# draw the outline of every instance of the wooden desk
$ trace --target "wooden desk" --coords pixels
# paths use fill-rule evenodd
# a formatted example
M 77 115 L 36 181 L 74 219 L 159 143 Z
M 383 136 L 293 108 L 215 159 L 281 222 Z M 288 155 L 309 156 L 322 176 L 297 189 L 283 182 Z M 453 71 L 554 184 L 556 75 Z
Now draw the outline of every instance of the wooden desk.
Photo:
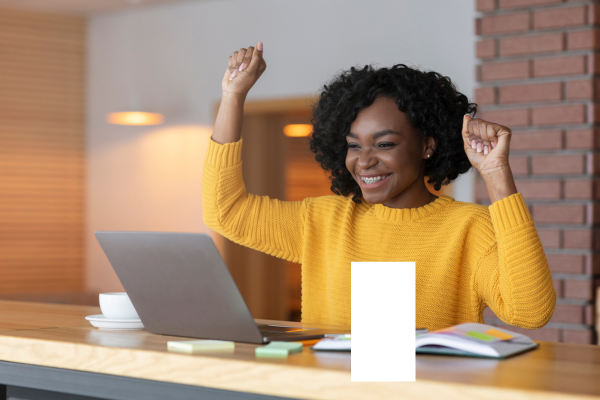
M 474 398 L 497 399 L 539 399 L 600 398 L 600 348 L 596 346 L 541 342 L 540 349 L 506 360 L 499 360 L 421 355 L 417 356 L 417 383 L 350 383 L 350 353 L 315 353 L 305 347 L 303 353 L 292 355 L 285 359 L 257 359 L 254 355 L 255 344 L 236 344 L 235 353 L 214 353 L 203 355 L 190 355 L 167 352 L 167 341 L 179 338 L 149 334 L 145 331 L 111 331 L 95 329 L 83 319 L 87 315 L 100 313 L 99 308 L 0 301 L 0 364 L 0 384 L 35 388 L 103 398 L 125 399 L 140 398 L 166 398 L 164 390 L 170 391 L 167 397 L 173 399 L 195 397 L 222 399 L 280 398 L 339 399 L 417 399 L 432 398 L 455 399 Z M 38 379 L 28 387 L 28 379 Z

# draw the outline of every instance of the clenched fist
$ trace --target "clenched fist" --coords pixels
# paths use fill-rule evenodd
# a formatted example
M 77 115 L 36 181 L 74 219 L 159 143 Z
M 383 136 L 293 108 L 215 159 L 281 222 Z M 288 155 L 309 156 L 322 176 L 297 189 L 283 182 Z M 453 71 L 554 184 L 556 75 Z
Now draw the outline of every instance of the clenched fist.
M 223 96 L 236 96 L 244 98 L 255 83 L 266 69 L 266 63 L 263 58 L 263 45 L 260 41 L 256 47 L 242 48 L 238 51 L 234 52 L 228 59 L 228 67 L 223 78 L 222 85 Z
M 512 134 L 510 129 L 504 126 L 486 121 L 481 119 L 473 119 L 468 115 L 464 116 L 462 133 L 465 151 L 472 165 L 484 176 L 509 168 L 509 155 L 510 139 Z

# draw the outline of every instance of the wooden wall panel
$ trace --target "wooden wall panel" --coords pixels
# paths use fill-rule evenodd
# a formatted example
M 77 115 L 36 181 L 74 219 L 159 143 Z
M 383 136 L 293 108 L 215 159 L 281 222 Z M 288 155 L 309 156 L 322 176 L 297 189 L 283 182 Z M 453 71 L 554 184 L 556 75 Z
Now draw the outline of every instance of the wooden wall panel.
M 85 18 L 0 9 L 0 296 L 19 294 L 44 294 L 83 291 L 84 231 L 84 195 L 85 181 L 84 159 L 85 61 Z
M 234 279 L 254 318 L 274 319 L 283 320 L 287 319 L 288 313 L 287 306 L 286 261 L 237 244 L 225 239 L 223 243 L 224 257 Z M 244 142 L 242 153 L 243 162 L 242 167 L 245 185 L 248 192 L 256 195 L 267 196 L 280 199 L 284 199 L 285 152 L 279 151 L 286 142 L 282 132 L 281 116 L 276 114 L 264 115 L 250 115 L 244 116 L 243 132 Z
M 286 191 L 285 199 L 291 201 L 299 201 L 309 197 L 316 197 L 329 195 L 333 195 L 330 189 L 331 184 L 327 174 L 316 161 L 314 153 L 311 152 L 309 146 L 309 138 L 286 138 L 287 143 L 287 152 L 285 186 Z M 290 314 L 290 319 L 300 321 L 301 313 L 301 265 L 296 263 L 288 262 L 287 265 L 288 306 Z M 294 123 L 310 123 L 310 118 L 308 115 L 305 120 L 294 119 Z

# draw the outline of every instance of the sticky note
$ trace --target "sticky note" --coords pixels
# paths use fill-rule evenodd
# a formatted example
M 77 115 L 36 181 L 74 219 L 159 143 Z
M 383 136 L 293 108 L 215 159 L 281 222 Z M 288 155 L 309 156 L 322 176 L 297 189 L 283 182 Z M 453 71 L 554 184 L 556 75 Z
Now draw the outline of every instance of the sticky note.
M 303 347 L 302 343 L 292 342 L 278 342 L 274 341 L 265 346 L 258 347 L 254 350 L 257 357 L 286 357 L 292 353 L 301 352 Z
M 193 341 L 168 341 L 168 350 L 172 351 L 188 353 L 195 353 L 216 351 L 233 352 L 235 345 L 233 341 L 207 340 L 195 340 Z
M 502 340 L 510 340 L 514 338 L 514 336 L 509 334 L 492 328 L 485 332 L 485 334 L 493 336 Z
M 475 331 L 471 331 L 466 333 L 467 336 L 473 337 L 480 340 L 487 341 L 492 341 L 496 340 L 496 337 L 488 335 L 487 334 Z

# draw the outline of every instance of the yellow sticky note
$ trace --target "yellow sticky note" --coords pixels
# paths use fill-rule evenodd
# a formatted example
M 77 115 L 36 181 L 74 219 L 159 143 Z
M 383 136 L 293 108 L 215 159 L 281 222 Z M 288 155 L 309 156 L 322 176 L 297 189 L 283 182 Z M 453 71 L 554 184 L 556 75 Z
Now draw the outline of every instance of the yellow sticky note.
M 513 338 L 514 338 L 514 336 L 509 334 L 492 328 L 485 332 L 485 334 L 493 336 L 502 340 L 509 340 Z

